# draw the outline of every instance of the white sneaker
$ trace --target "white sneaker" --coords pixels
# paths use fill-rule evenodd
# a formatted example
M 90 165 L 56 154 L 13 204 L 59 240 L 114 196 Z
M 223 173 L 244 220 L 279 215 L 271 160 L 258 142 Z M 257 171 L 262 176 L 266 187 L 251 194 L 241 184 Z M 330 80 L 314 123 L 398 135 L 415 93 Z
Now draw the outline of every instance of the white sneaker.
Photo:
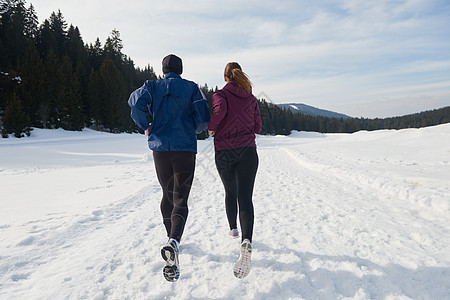
M 239 233 L 238 229 L 231 229 L 229 232 L 229 236 L 234 237 L 232 238 L 237 238 L 239 237 Z
M 161 252 L 162 258 L 167 262 L 163 269 L 163 274 L 166 280 L 172 282 L 176 281 L 180 277 L 178 256 L 179 248 L 178 242 L 174 239 L 169 239 L 168 243 L 162 247 Z
M 235 263 L 233 271 L 235 276 L 236 277 L 240 279 L 245 278 L 250 272 L 250 268 L 252 248 L 250 241 L 246 238 L 241 244 L 240 249 L 240 253 L 238 261 Z

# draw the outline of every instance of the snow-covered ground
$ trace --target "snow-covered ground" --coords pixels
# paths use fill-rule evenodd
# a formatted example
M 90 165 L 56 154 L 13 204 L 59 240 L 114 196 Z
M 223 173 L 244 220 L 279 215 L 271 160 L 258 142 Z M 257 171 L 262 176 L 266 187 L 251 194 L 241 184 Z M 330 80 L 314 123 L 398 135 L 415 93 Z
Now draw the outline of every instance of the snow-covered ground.
M 239 240 L 230 238 L 225 217 L 222 185 L 215 169 L 212 139 L 199 142 L 196 175 L 190 198 L 190 214 L 181 247 L 181 277 L 177 283 L 168 283 L 162 276 L 163 261 L 160 256 L 160 248 L 166 241 L 159 209 L 161 191 L 156 178 L 151 154 L 142 135 L 100 133 L 89 130 L 81 132 L 65 132 L 61 130 L 34 130 L 31 137 L 20 139 L 0 139 L 0 299 L 450 299 L 450 123 L 430 128 L 337 134 L 295 132 L 288 136 L 257 136 L 260 164 L 254 193 L 255 225 L 251 274 L 243 280 L 235 279 L 232 270 L 238 255 Z

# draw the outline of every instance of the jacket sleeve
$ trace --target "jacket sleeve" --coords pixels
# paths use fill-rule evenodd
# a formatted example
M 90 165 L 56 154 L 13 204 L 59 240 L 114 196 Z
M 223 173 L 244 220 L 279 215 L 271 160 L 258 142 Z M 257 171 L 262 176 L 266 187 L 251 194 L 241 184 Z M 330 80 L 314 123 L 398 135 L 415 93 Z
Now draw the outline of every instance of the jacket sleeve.
M 202 91 L 196 86 L 192 99 L 193 103 L 193 114 L 195 129 L 196 133 L 199 134 L 207 129 L 208 124 L 210 117 L 208 106 L 208 102 L 205 97 Z
M 152 99 L 150 87 L 146 82 L 142 87 L 138 89 L 131 93 L 130 98 L 129 96 L 128 104 L 131 108 L 131 117 L 138 127 L 139 126 L 142 130 L 146 130 L 149 126 L 149 121 L 148 115 L 152 103 Z
M 227 102 L 225 98 L 221 96 L 219 92 L 215 92 L 212 97 L 213 105 L 213 111 L 211 119 L 208 125 L 208 129 L 213 131 L 217 130 L 218 127 L 220 123 L 221 123 L 227 112 Z
M 259 108 L 258 101 L 256 101 L 256 105 L 254 117 L 254 132 L 256 133 L 260 133 L 262 129 L 262 122 Z

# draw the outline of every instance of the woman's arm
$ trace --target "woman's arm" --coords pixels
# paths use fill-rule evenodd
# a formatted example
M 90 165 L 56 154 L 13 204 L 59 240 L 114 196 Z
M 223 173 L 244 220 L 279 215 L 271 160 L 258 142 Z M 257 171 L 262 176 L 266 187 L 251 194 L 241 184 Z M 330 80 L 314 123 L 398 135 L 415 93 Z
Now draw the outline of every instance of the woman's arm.
M 213 103 L 213 113 L 211 117 L 211 119 L 208 125 L 208 130 L 215 133 L 215 132 L 219 126 L 225 116 L 227 112 L 227 103 L 226 99 L 222 96 L 220 92 L 215 92 L 212 97 Z

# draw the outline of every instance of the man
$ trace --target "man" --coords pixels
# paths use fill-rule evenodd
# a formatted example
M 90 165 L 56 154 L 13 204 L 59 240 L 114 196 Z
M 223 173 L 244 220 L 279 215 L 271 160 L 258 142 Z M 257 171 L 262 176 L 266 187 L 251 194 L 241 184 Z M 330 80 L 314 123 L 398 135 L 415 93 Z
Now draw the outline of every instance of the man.
M 196 134 L 206 130 L 210 117 L 207 101 L 196 83 L 181 78 L 183 68 L 181 59 L 175 55 L 171 54 L 162 59 L 162 70 L 165 75 L 163 79 L 157 80 L 147 80 L 142 87 L 134 91 L 130 96 L 128 103 L 131 108 L 131 116 L 135 123 L 143 130 L 148 137 L 149 148 L 153 151 L 153 155 L 157 176 L 163 191 L 163 196 L 160 205 L 164 223 L 169 241 L 161 250 L 162 257 L 167 262 L 162 272 L 168 281 L 176 281 L 179 277 L 179 267 L 178 256 L 179 246 L 188 214 L 188 207 L 187 202 L 194 175 L 197 146 Z M 154 119 L 150 125 L 148 116 L 149 112 Z

